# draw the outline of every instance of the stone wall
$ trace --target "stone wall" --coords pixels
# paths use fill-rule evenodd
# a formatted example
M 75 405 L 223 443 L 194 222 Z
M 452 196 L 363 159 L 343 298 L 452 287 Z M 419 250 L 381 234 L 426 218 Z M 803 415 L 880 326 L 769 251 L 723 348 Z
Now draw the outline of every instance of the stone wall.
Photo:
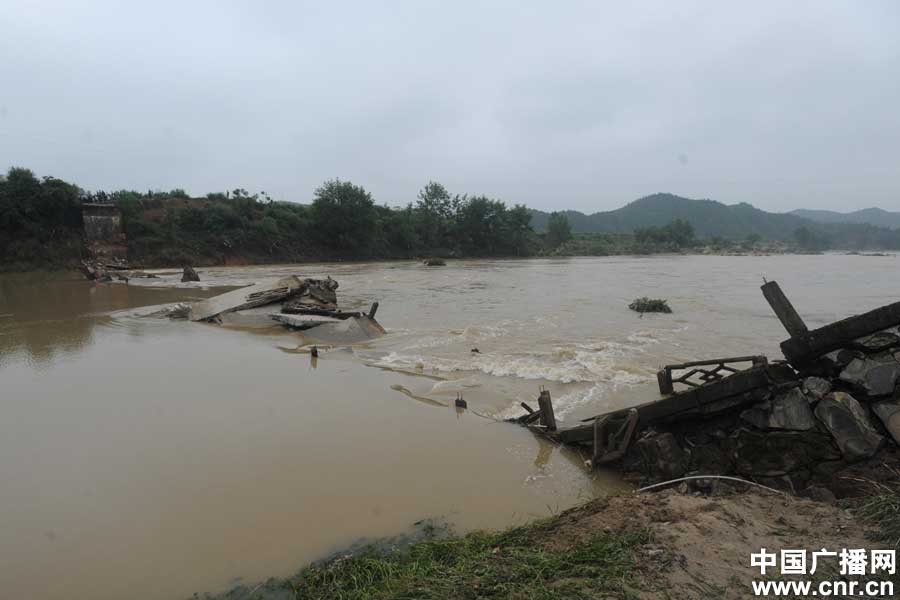
M 867 462 L 880 464 L 900 462 L 900 329 L 893 327 L 848 343 L 845 347 L 824 355 L 812 365 L 798 372 L 786 365 L 779 365 L 780 372 L 787 370 L 794 376 L 771 381 L 770 385 L 753 391 L 740 408 L 705 419 L 693 417 L 656 425 L 642 432 L 625 457 L 624 466 L 646 483 L 665 481 L 688 475 L 736 475 L 774 487 L 800 493 L 815 489 L 833 490 L 840 495 L 840 474 Z

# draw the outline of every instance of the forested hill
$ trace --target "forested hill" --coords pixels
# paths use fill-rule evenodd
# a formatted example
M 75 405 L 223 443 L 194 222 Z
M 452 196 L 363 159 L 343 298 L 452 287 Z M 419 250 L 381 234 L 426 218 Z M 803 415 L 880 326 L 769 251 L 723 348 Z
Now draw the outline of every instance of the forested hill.
M 900 212 L 894 211 L 888 211 L 874 207 L 847 213 L 842 213 L 833 211 L 800 209 L 792 211 L 791 214 L 820 223 L 842 223 L 867 224 L 881 227 L 900 228 Z
M 793 240 L 797 230 L 803 227 L 833 235 L 857 237 L 861 235 L 885 235 L 870 225 L 858 224 L 847 229 L 848 223 L 821 223 L 797 214 L 769 213 L 746 203 L 728 205 L 712 200 L 694 200 L 670 194 L 660 193 L 639 199 L 615 210 L 587 215 L 576 211 L 565 211 L 573 233 L 628 233 L 640 227 L 662 226 L 676 219 L 682 219 L 691 223 L 699 237 L 719 236 L 728 239 L 741 239 L 754 233 L 764 239 Z M 540 232 L 546 229 L 550 213 L 532 210 L 532 225 Z

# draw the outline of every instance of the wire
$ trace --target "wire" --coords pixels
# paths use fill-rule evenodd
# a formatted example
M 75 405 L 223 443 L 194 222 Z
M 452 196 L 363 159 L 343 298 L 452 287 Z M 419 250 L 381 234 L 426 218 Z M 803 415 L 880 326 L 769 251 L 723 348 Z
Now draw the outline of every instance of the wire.
M 787 495 L 786 493 L 754 482 L 734 477 L 715 475 L 701 475 L 697 476 L 690 476 L 655 484 L 638 489 L 634 493 L 639 493 L 651 490 L 657 488 L 685 481 L 703 479 L 717 479 L 734 481 L 762 488 L 777 494 L 783 495 Z

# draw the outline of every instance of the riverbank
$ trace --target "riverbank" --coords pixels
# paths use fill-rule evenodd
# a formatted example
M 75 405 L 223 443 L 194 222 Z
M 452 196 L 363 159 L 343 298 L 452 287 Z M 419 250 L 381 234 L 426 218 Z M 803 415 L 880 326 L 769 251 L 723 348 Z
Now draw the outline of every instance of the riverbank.
M 888 537 L 895 534 L 900 518 L 896 493 L 840 506 L 761 491 L 719 490 L 716 495 L 703 496 L 671 490 L 653 494 L 626 494 L 595 500 L 544 520 L 498 532 L 481 532 L 426 540 L 389 552 L 370 547 L 304 568 L 294 576 L 236 588 L 221 594 L 194 596 L 211 600 L 286 600 L 410 598 L 475 598 L 482 597 L 563 599 L 582 598 L 752 598 L 751 581 L 765 579 L 750 564 L 750 554 L 761 550 L 804 549 L 889 548 Z M 813 580 L 839 580 L 837 560 L 820 566 Z M 893 511 L 875 508 L 893 503 Z

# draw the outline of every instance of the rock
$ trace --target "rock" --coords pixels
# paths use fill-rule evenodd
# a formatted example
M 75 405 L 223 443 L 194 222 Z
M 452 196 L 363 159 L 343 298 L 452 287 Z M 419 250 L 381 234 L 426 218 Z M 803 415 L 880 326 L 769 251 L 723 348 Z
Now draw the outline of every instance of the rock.
M 876 403 L 871 405 L 873 413 L 877 416 L 884 425 L 888 432 L 897 444 L 900 444 L 900 399 L 895 399 Z
M 742 475 L 756 477 L 778 477 L 791 473 L 810 470 L 821 462 L 839 459 L 841 455 L 829 436 L 817 431 L 795 432 L 790 431 L 768 432 L 760 432 L 740 430 L 730 441 L 735 462 L 735 470 Z
M 892 394 L 900 377 L 900 364 L 890 355 L 883 355 L 862 359 L 856 358 L 850 362 L 840 375 L 840 379 L 863 388 L 871 396 L 879 396 Z
M 819 502 L 828 503 L 830 504 L 835 502 L 836 498 L 835 494 L 823 486 L 814 485 L 806 488 L 799 493 L 800 496 Z
M 741 412 L 740 418 L 760 430 L 788 430 L 805 431 L 814 428 L 816 424 L 808 399 L 800 389 L 795 387 L 777 396 L 771 401 L 762 403 Z
M 742 420 L 761 430 L 764 430 L 768 428 L 769 418 L 771 414 L 771 402 L 764 402 L 741 412 L 740 417 Z
M 868 353 L 874 353 L 881 352 L 896 346 L 900 346 L 900 336 L 889 331 L 882 331 L 871 335 L 855 340 L 854 345 L 860 349 Z
M 872 456 L 881 448 L 886 440 L 873 429 L 864 409 L 850 394 L 842 392 L 834 392 L 829 394 L 819 402 L 815 410 L 815 415 L 825 426 L 831 434 L 844 457 L 848 460 L 858 460 Z
M 771 402 L 772 410 L 768 422 L 768 428 L 773 429 L 806 431 L 815 427 L 816 423 L 807 398 L 799 388 L 793 388 L 775 397 Z
M 189 265 L 185 265 L 183 269 L 183 275 L 181 281 L 184 282 L 199 282 L 200 280 L 199 276 L 193 268 Z
M 691 470 L 695 470 L 702 474 L 725 474 L 734 473 L 730 457 L 714 443 L 709 444 L 696 446 L 691 448 L 690 453 L 690 466 Z
M 672 433 L 667 432 L 649 435 L 637 441 L 635 445 L 642 458 L 643 467 L 647 475 L 652 479 L 665 480 L 677 479 L 685 474 L 688 466 L 689 456 L 678 444 L 676 439 Z
M 851 350 L 842 348 L 828 353 L 822 357 L 830 362 L 835 366 L 842 368 L 851 362 L 854 358 L 861 357 L 861 353 Z
M 832 390 L 832 384 L 826 379 L 819 377 L 807 377 L 803 382 L 803 388 L 806 393 L 809 400 L 820 400 Z

